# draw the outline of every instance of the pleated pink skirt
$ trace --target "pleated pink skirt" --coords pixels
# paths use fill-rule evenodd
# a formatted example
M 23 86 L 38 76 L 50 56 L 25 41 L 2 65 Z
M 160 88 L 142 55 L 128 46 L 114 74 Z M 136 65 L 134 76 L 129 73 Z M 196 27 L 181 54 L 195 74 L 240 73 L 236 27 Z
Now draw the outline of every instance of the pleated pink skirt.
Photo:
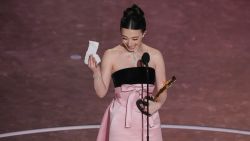
M 146 96 L 146 85 L 143 86 L 143 93 L 142 90 L 142 84 L 126 84 L 115 88 L 115 96 L 113 100 L 106 110 L 102 120 L 100 129 L 97 137 L 97 141 L 147 141 L 147 116 L 141 114 L 136 105 L 137 100 L 142 97 L 142 95 Z M 158 112 L 153 114 L 153 115 L 149 117 L 149 141 L 162 141 L 162 134 L 160 125 L 161 125 L 159 116 Z M 149 85 L 149 92 L 152 93 L 155 85 Z

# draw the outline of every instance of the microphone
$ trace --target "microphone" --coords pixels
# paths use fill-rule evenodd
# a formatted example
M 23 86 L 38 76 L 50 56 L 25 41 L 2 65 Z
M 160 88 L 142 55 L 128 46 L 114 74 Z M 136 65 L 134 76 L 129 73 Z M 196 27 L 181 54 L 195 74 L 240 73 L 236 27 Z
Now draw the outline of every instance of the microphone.
M 142 56 L 141 60 L 143 64 L 147 67 L 148 67 L 148 62 L 149 64 L 150 58 L 149 53 L 145 52 Z

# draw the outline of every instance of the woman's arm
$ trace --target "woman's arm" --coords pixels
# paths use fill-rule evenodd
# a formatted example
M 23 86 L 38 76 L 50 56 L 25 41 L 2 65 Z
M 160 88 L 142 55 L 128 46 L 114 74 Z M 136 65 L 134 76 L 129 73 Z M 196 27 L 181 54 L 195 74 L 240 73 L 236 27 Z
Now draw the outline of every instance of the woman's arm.
M 156 83 L 157 91 L 158 91 L 162 88 L 164 83 L 166 82 L 165 65 L 163 57 L 161 53 L 159 51 L 156 57 L 157 64 L 156 65 Z M 157 101 L 160 105 L 160 107 L 165 103 L 167 96 L 167 92 L 166 90 L 162 92 L 157 100 Z
M 103 98 L 107 93 L 109 86 L 111 77 L 112 67 L 112 57 L 111 50 L 106 50 L 104 54 L 102 59 L 101 66 L 101 67 L 98 65 L 96 65 L 96 62 L 93 56 L 90 56 L 90 58 L 88 64 L 89 68 L 93 71 L 94 84 L 94 88 L 98 97 Z
M 166 81 L 165 66 L 164 60 L 162 55 L 160 51 L 156 51 L 155 55 L 154 56 L 156 76 L 156 87 L 158 92 L 161 88 L 162 88 L 165 81 Z M 162 92 L 159 97 L 158 97 L 156 102 L 150 102 L 149 105 L 150 105 L 149 108 L 149 113 L 152 114 L 159 110 L 164 103 L 165 103 L 167 96 L 167 92 L 166 90 Z

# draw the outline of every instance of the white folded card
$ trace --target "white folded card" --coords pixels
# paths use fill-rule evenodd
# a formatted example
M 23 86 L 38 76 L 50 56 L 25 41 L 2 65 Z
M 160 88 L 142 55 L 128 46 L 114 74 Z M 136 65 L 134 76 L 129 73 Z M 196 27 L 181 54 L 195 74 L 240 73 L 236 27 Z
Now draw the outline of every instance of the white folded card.
M 97 53 L 98 48 L 99 44 L 99 42 L 93 41 L 89 41 L 89 43 L 88 50 L 86 52 L 84 62 L 86 64 L 88 64 L 88 60 L 90 55 L 94 55 L 93 56 L 95 59 L 98 65 L 101 61 L 101 60 L 98 54 Z

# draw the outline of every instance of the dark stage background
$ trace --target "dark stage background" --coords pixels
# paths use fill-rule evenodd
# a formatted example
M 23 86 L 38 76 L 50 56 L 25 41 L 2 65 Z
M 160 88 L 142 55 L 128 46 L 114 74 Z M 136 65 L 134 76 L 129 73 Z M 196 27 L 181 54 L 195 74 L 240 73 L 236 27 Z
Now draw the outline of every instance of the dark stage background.
M 44 0 L 40 1 L 22 0 L 1 0 L 0 5 L 0 130 L 0 134 L 19 131 L 46 128 L 85 125 L 99 125 L 104 112 L 112 98 L 113 86 L 111 85 L 109 93 L 104 99 L 99 99 L 94 92 L 92 74 L 82 60 L 71 60 L 72 55 L 84 55 L 88 45 L 88 40 L 95 40 L 100 42 L 98 54 L 102 55 L 105 50 L 120 43 L 119 23 L 123 10 L 133 3 L 137 3 L 144 10 L 148 25 L 148 31 L 145 39 L 145 43 L 160 50 L 163 54 L 166 62 L 167 75 L 168 79 L 174 74 L 177 78 L 177 82 L 168 92 L 168 99 L 160 111 L 162 124 L 187 125 L 217 127 L 250 131 L 250 99 L 249 95 L 250 89 L 250 67 L 249 63 L 250 57 L 250 0 L 244 0 L 136 0 L 124 0 L 120 1 L 114 0 Z M 250 141 L 250 136 L 246 135 L 218 132 L 178 129 L 162 129 L 164 141 Z M 95 141 L 98 129 L 60 131 L 0 138 L 1 141 L 85 141 Z

